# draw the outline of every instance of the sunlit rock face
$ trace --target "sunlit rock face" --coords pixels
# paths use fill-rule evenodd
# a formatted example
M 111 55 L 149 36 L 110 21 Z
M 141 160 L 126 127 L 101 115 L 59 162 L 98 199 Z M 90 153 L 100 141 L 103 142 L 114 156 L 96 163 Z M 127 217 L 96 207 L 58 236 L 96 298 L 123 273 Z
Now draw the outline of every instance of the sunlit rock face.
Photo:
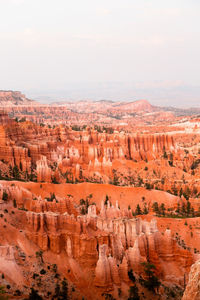
M 106 182 L 113 181 L 115 168 L 119 163 L 119 170 L 124 165 L 128 171 L 129 165 L 129 161 L 145 161 L 159 159 L 162 155 L 164 150 L 168 152 L 177 152 L 177 147 L 172 135 L 159 135 L 143 134 L 145 135 L 122 133 L 115 133 L 111 134 L 105 133 L 100 133 L 94 130 L 90 129 L 83 131 L 75 131 L 61 126 L 53 129 L 45 126 L 39 126 L 30 122 L 17 122 L 8 118 L 3 112 L 0 119 L 0 138 L 1 142 L 0 149 L 0 159 L 8 166 L 12 168 L 17 167 L 21 177 L 27 179 L 31 178 L 40 182 L 65 182 L 84 181 L 85 179 L 97 181 L 101 183 Z M 7 170 L 7 176 L 12 176 Z M 5 121 L 6 117 L 9 120 Z

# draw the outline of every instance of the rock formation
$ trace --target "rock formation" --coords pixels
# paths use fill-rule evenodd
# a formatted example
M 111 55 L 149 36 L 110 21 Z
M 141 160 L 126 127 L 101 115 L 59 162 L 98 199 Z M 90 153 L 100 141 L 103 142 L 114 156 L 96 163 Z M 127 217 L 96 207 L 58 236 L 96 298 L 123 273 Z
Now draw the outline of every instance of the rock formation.
M 200 281 L 200 261 L 197 261 L 193 266 L 192 264 L 191 270 L 189 276 L 189 281 L 185 290 L 182 300 L 192 300 L 190 299 L 196 300 L 200 299 L 200 289 L 199 285 Z
M 31 211 L 27 212 L 27 237 L 39 246 L 44 251 L 49 250 L 55 253 L 60 253 L 66 248 L 66 254 L 75 259 L 81 266 L 83 259 L 87 257 L 87 263 L 91 268 L 96 263 L 94 285 L 109 289 L 114 284 L 118 284 L 124 280 L 128 280 L 127 273 L 127 268 L 131 268 L 139 274 L 142 273 L 142 269 L 141 262 L 149 260 L 156 266 L 160 277 L 165 280 L 182 284 L 184 279 L 182 270 L 188 271 L 193 261 L 192 255 L 186 250 L 181 249 L 176 243 L 175 239 L 171 235 L 169 229 L 162 236 L 157 228 L 155 219 L 149 222 L 134 218 L 132 219 L 121 217 L 117 219 L 111 219 L 97 215 L 93 206 L 90 206 L 88 215 L 75 217 L 66 213 L 62 214 L 50 212 L 36 213 Z M 168 264 L 171 268 L 172 264 L 177 273 L 173 274 L 168 269 Z
M 22 105 L 37 105 L 37 102 L 30 100 L 25 97 L 25 95 L 18 91 L 0 91 L 0 106 L 5 107 L 15 106 Z
M 83 296 L 89 299 L 110 297 L 127 299 L 130 286 L 139 290 L 140 295 L 163 300 L 174 290 L 183 288 L 188 279 L 186 275 L 195 261 L 199 259 L 199 217 L 200 206 L 199 202 L 200 188 L 199 183 L 200 155 L 199 118 L 176 116 L 171 111 L 163 111 L 144 100 L 126 103 L 103 101 L 98 102 L 82 101 L 75 103 L 55 103 L 51 105 L 42 105 L 28 99 L 19 92 L 0 91 L 0 231 L 0 273 L 4 286 L 12 285 L 12 292 L 19 289 L 27 297 L 30 287 L 38 288 L 45 300 L 54 294 L 66 278 L 69 284 L 70 298 L 81 300 Z M 198 299 L 198 274 L 199 262 L 192 267 L 188 284 L 183 299 Z M 144 283 L 148 277 L 144 269 L 145 264 L 152 266 L 156 276 L 162 284 L 159 290 L 148 290 Z

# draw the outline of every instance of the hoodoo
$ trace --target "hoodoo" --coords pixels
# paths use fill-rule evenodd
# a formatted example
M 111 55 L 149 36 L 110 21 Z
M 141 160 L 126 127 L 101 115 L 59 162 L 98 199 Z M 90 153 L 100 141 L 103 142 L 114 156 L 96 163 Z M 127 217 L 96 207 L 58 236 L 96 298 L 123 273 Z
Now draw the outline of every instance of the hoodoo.
M 71 299 L 101 299 L 172 299 L 198 299 L 199 227 L 199 217 L 200 205 L 198 199 L 200 194 L 199 177 L 200 156 L 199 149 L 200 139 L 197 125 L 198 121 L 189 115 L 185 126 L 185 119 L 172 113 L 170 119 L 165 119 L 165 126 L 161 125 L 158 113 L 166 114 L 143 100 L 130 103 L 100 102 L 86 102 L 45 105 L 29 101 L 24 95 L 14 92 L 0 92 L 0 99 L 3 106 L 0 115 L 0 230 L 0 273 L 3 288 L 8 296 L 25 298 L 36 292 L 44 299 L 60 299 L 63 289 Z

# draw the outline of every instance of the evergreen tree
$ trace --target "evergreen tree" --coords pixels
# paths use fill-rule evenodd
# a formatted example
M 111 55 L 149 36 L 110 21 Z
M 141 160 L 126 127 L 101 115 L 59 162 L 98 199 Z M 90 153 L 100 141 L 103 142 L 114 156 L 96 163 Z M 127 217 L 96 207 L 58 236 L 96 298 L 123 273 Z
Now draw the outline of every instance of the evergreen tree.
M 150 263 L 151 262 L 143 262 L 142 264 L 144 268 L 144 271 L 148 279 L 143 281 L 145 282 L 144 283 L 145 287 L 154 292 L 156 291 L 154 290 L 160 286 L 160 283 L 158 279 L 155 275 L 155 269 L 156 269 L 155 265 Z
M 164 216 L 165 215 L 165 211 L 166 209 L 164 203 L 162 203 L 160 207 L 160 213 Z
M 109 198 L 107 194 L 104 202 L 104 203 L 106 206 L 109 200 Z
M 64 279 L 61 284 L 61 288 L 60 285 L 57 283 L 56 285 L 54 297 L 59 300 L 66 300 L 70 299 L 68 297 L 68 284 L 66 280 L 67 279 Z
M 19 170 L 18 166 L 14 166 L 13 169 L 13 178 L 15 179 L 19 179 L 20 177 Z
M 60 299 L 63 300 L 67 300 L 68 298 L 68 284 L 66 280 L 67 279 L 64 279 L 61 284 L 62 284 L 62 287 L 60 295 Z
M 167 153 L 165 152 L 167 151 L 164 151 L 163 156 L 164 159 L 167 159 L 168 157 Z
M 148 212 L 149 212 L 147 207 L 145 203 L 143 210 L 143 214 L 148 214 Z
M 188 199 L 187 203 L 186 208 L 187 215 L 189 215 L 191 211 L 191 204 Z
M 40 258 L 42 264 L 44 262 L 43 259 L 43 252 L 41 249 L 40 251 L 36 251 L 36 258 Z
M 141 209 L 139 204 L 138 203 L 135 211 L 136 216 L 137 215 L 141 215 L 142 213 Z
M 195 216 L 195 212 L 193 206 L 191 209 L 191 214 L 193 218 Z
M 129 272 L 128 270 L 128 276 L 131 281 L 134 282 L 136 281 L 135 277 L 133 273 L 133 272 L 132 268 Z
M 186 200 L 189 200 L 191 193 L 190 189 L 189 188 L 188 186 L 183 193 L 183 197 L 184 196 Z
M 16 199 L 14 199 L 13 202 L 14 209 L 15 208 L 17 207 Z
M 138 289 L 136 285 L 132 286 L 131 286 L 129 290 L 129 295 L 128 300 L 140 300 L 140 297 L 138 293 Z
M 60 287 L 58 283 L 57 282 L 55 289 L 55 293 L 54 295 L 57 299 L 59 297 L 60 293 Z
M 179 213 L 180 213 L 180 203 L 178 203 L 177 206 L 176 212 Z
M 2 200 L 7 201 L 8 199 L 8 193 L 5 191 L 3 191 Z
M 186 212 L 185 204 L 184 202 L 182 203 L 181 212 L 184 216 Z
M 152 206 L 153 210 L 156 214 L 160 214 L 160 212 L 159 207 L 157 202 L 154 202 Z
M 113 174 L 113 185 L 119 185 L 118 176 L 117 175 L 117 171 L 114 169 L 112 170 Z

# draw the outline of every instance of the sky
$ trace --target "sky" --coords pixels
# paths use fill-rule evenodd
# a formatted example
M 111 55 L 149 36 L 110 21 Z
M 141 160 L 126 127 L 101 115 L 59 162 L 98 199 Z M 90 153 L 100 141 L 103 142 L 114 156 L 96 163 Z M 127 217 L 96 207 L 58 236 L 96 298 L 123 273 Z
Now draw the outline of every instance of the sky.
M 93 97 L 98 98 L 98 91 L 102 98 L 116 98 L 120 93 L 130 99 L 138 96 L 136 90 L 154 90 L 167 89 L 176 90 L 170 99 L 176 96 L 178 102 L 177 87 L 181 88 L 186 86 L 195 89 L 191 95 L 200 102 L 197 92 L 200 85 L 200 0 L 194 0 L 65 0 L 0 0 L 0 89 L 8 89 L 25 91 L 31 94 L 38 93 L 51 95 L 51 91 L 57 91 L 65 97 L 81 97 L 81 91 L 84 91 L 84 97 Z M 126 94 L 126 85 L 130 88 Z

